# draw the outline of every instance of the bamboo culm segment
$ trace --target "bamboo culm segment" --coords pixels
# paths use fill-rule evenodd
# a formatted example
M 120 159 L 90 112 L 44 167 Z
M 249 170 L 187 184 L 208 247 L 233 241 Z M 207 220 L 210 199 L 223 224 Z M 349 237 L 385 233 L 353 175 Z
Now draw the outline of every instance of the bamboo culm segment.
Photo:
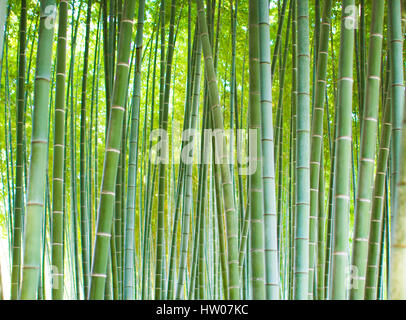
M 21 299 L 36 299 L 38 291 L 38 284 L 40 272 L 43 225 L 44 192 L 46 181 L 48 137 L 49 111 L 49 99 L 51 75 L 52 50 L 54 27 L 54 13 L 56 10 L 56 4 L 54 0 L 42 0 L 40 3 L 40 19 L 35 82 L 34 95 L 34 107 L 33 124 L 31 144 L 31 160 L 29 172 L 29 182 L 27 198 L 24 238 L 24 255 L 22 269 Z M 52 11 L 45 8 L 53 8 Z
M 369 47 L 367 82 L 365 102 L 363 109 L 363 116 L 361 141 L 360 160 L 357 189 L 357 200 L 355 217 L 355 224 L 352 266 L 355 268 L 356 274 L 354 281 L 357 283 L 352 286 L 350 294 L 350 298 L 359 300 L 364 299 L 365 279 L 367 263 L 368 247 L 368 240 L 370 224 L 370 214 L 372 199 L 373 176 L 375 164 L 375 158 L 377 135 L 379 103 L 379 93 L 381 66 L 381 57 L 383 32 L 384 0 L 374 0 L 372 7 L 371 32 Z
M 310 148 L 310 94 L 309 90 L 310 82 L 309 76 L 310 72 L 309 21 L 309 5 L 307 0 L 297 2 L 297 64 L 298 68 L 297 73 L 297 106 L 296 129 L 297 142 L 296 147 L 296 215 L 295 252 L 295 299 L 306 300 L 308 296 L 308 279 L 309 257 L 309 226 L 310 192 L 310 156 L 309 152 Z
M 252 288 L 252 295 L 253 299 L 265 299 L 266 295 L 265 288 L 265 266 L 264 243 L 263 213 L 264 209 L 262 175 L 262 159 L 261 136 L 261 116 L 260 93 L 259 49 L 259 33 L 258 16 L 259 10 L 257 1 L 251 1 L 249 7 L 249 67 L 250 71 L 249 76 L 249 89 L 250 93 L 249 100 L 249 128 L 256 133 L 256 138 L 254 142 L 256 144 L 257 156 L 251 160 L 256 170 L 249 176 L 250 180 L 250 191 L 249 195 L 250 201 L 250 216 L 251 238 Z
M 266 281 L 266 295 L 267 299 L 275 300 L 279 298 L 279 271 L 277 267 L 278 261 L 276 200 L 275 195 L 275 175 L 273 130 L 272 109 L 272 82 L 269 76 L 271 71 L 270 48 L 267 44 L 270 40 L 268 6 L 268 0 L 260 0 L 258 4 L 260 48 L 259 52 L 260 66 L 261 120 L 261 128 L 262 150 L 263 172 L 262 176 L 263 182 L 264 216 L 265 240 Z
M 57 56 L 57 66 L 55 108 L 54 143 L 53 145 L 54 155 L 52 202 L 52 210 L 53 214 L 52 225 L 52 263 L 54 274 L 54 280 L 55 284 L 52 288 L 52 298 L 56 300 L 62 300 L 64 296 L 64 238 L 63 234 L 65 218 L 63 200 L 65 150 L 65 99 L 66 77 L 66 61 L 68 6 L 68 1 L 61 1 L 59 8 L 58 33 Z
M 86 27 L 85 44 L 82 83 L 80 133 L 80 221 L 81 237 L 82 259 L 83 280 L 84 286 L 84 296 L 88 296 L 89 278 L 90 250 L 89 242 L 90 242 L 89 236 L 90 234 L 89 213 L 87 192 L 88 178 L 86 172 L 87 171 L 86 162 L 86 118 L 87 84 L 88 62 L 89 58 L 90 28 L 92 0 L 88 0 L 87 5 Z
M 15 300 L 18 299 L 20 285 L 21 269 L 21 252 L 23 212 L 24 205 L 23 192 L 23 153 L 24 119 L 25 93 L 25 73 L 26 59 L 25 55 L 26 49 L 26 35 L 27 13 L 27 7 L 26 0 L 22 0 L 21 3 L 19 49 L 18 72 L 17 105 L 17 144 L 16 167 L 16 173 L 15 196 L 13 235 L 12 274 L 12 281 L 11 286 L 12 290 L 11 299 Z M 0 48 L 2 51 L 2 45 Z
M 143 34 L 145 1 L 139 1 L 138 12 L 138 19 L 136 39 L 136 50 L 135 75 L 133 102 L 130 135 L 129 162 L 129 170 L 128 177 L 126 219 L 125 248 L 124 298 L 132 301 L 135 297 L 134 267 L 134 253 L 135 249 L 134 244 L 134 239 L 135 221 L 134 221 L 136 205 L 136 184 L 137 180 L 136 175 L 138 162 L 137 161 L 138 138 L 140 97 L 141 85 L 141 63 L 143 48 Z
M 103 176 L 100 194 L 100 201 L 98 213 L 96 238 L 95 242 L 90 287 L 89 294 L 89 298 L 98 300 L 103 299 L 105 286 L 108 255 L 110 243 L 115 193 L 115 186 L 122 134 L 122 128 L 124 112 L 124 103 L 127 93 L 128 81 L 130 49 L 132 34 L 135 5 L 135 0 L 126 0 L 124 4 L 123 17 L 121 23 L 117 60 L 117 72 L 115 77 L 112 98 L 111 112 L 107 134 L 106 150 L 105 154 L 103 170 Z
M 397 193 L 397 187 L 399 176 L 400 167 L 401 139 L 401 132 L 403 115 L 404 99 L 404 77 L 403 54 L 403 38 L 401 22 L 401 0 L 395 0 L 388 3 L 388 23 L 390 43 L 390 47 L 389 52 L 390 56 L 391 84 L 391 99 L 392 121 L 392 145 L 391 182 L 392 180 L 391 186 L 394 190 L 391 193 L 391 230 L 395 230 L 396 226 L 396 213 L 398 208 Z
M 344 0 L 342 6 L 343 13 L 341 23 L 340 56 L 339 61 L 338 84 L 337 126 L 335 175 L 340 178 L 336 180 L 334 193 L 335 201 L 334 232 L 334 242 L 332 264 L 332 299 L 345 299 L 347 289 L 346 272 L 348 272 L 348 249 L 349 203 L 350 193 L 348 180 L 350 182 L 350 163 L 352 140 L 352 102 L 353 70 L 354 26 L 354 18 L 349 12 L 345 13 L 345 8 L 349 6 L 354 6 L 354 1 L 350 0 Z
M 405 97 L 404 84 L 403 47 L 403 37 L 401 21 L 401 1 L 395 0 L 388 3 L 388 14 L 391 45 L 390 49 L 391 73 L 391 96 L 392 118 L 392 143 L 393 147 L 392 170 L 392 176 L 393 184 L 396 188 L 393 192 L 391 207 L 392 211 L 391 229 L 392 233 L 390 259 L 390 266 L 389 295 L 391 299 L 406 299 L 406 279 L 404 269 L 406 258 L 406 238 L 405 233 L 406 219 L 404 205 L 405 207 L 405 183 L 406 175 L 405 164 L 400 165 L 400 159 L 404 157 L 406 150 L 406 122 L 404 118 Z
M 329 37 L 331 18 L 331 0 L 326 0 L 323 12 L 323 18 L 321 26 L 320 41 L 318 51 L 317 66 L 316 85 L 314 97 L 315 101 L 312 120 L 311 133 L 310 177 L 310 229 L 309 258 L 309 289 L 313 286 L 315 270 L 314 269 L 316 265 L 315 260 L 316 252 L 321 252 L 316 250 L 316 239 L 324 239 L 324 234 L 317 233 L 318 219 L 318 211 L 321 214 L 319 206 L 319 189 L 321 188 L 319 184 L 320 178 L 321 168 L 323 137 L 323 118 L 325 105 L 326 89 L 326 77 L 328 58 L 328 53 Z M 318 274 L 317 278 L 319 282 L 324 275 L 322 272 L 322 261 L 317 261 L 317 267 Z M 313 299 L 313 295 L 310 294 L 313 290 L 309 290 L 309 296 L 309 300 Z
M 223 198 L 226 214 L 227 236 L 228 259 L 229 285 L 228 290 L 230 299 L 239 299 L 240 295 L 239 289 L 238 254 L 238 248 L 237 229 L 238 225 L 232 192 L 232 183 L 228 164 L 223 163 L 220 165 L 221 171 L 221 177 L 223 188 Z M 210 105 L 213 121 L 213 129 L 224 130 L 223 123 L 223 118 L 220 107 L 219 95 L 216 76 L 214 68 L 213 59 L 204 9 L 203 0 L 197 0 L 199 26 L 203 52 L 208 84 L 209 85 Z M 217 158 L 224 159 L 224 155 L 219 154 Z M 225 145 L 224 140 L 221 145 Z M 222 151 L 227 148 L 221 148 Z

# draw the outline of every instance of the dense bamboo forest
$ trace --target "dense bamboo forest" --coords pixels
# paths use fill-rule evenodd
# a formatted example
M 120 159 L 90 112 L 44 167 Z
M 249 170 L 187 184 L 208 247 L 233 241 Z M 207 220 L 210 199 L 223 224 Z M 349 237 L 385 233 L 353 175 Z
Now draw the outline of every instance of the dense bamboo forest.
M 406 299 L 406 112 L 403 44 L 406 28 L 406 0 L 159 0 L 0 0 L 0 299 L 11 300 L 309 300 L 367 300 Z

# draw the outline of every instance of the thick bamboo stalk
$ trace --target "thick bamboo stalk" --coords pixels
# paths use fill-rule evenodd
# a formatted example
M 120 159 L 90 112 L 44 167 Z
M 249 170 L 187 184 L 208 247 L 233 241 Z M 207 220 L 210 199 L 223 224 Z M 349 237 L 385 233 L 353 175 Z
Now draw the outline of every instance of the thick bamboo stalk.
M 112 97 L 111 113 L 107 135 L 106 149 L 103 170 L 103 176 L 100 195 L 100 201 L 98 217 L 97 230 L 94 250 L 89 298 L 92 299 L 103 299 L 104 293 L 109 243 L 111 236 L 111 230 L 113 218 L 113 212 L 115 193 L 115 186 L 122 134 L 122 127 L 124 112 L 124 102 L 127 94 L 130 50 L 135 4 L 135 0 L 126 0 L 124 6 L 124 11 L 123 18 L 121 22 L 121 29 L 118 48 L 117 70 Z
M 279 299 L 279 279 L 278 262 L 277 239 L 277 223 L 276 210 L 275 187 L 275 175 L 274 152 L 272 109 L 272 80 L 269 75 L 271 71 L 270 48 L 267 44 L 270 40 L 269 23 L 268 1 L 262 0 L 258 2 L 259 10 L 259 44 L 260 48 L 259 53 L 260 65 L 261 123 L 261 128 L 263 171 L 262 176 L 263 182 L 264 218 L 266 273 L 266 295 L 267 299 Z
M 65 98 L 66 76 L 66 61 L 68 5 L 68 1 L 61 1 L 59 9 L 58 34 L 56 88 L 54 123 L 54 140 L 53 149 L 54 154 L 52 202 L 52 255 L 53 275 L 52 298 L 56 300 L 61 300 L 64 296 L 64 218 L 63 191 L 65 158 Z
M 347 290 L 347 281 L 346 276 L 349 271 L 348 259 L 349 211 L 350 192 L 349 188 L 350 176 L 350 164 L 352 136 L 352 102 L 353 68 L 354 28 L 355 26 L 354 15 L 351 10 L 345 9 L 350 6 L 354 6 L 354 1 L 350 0 L 345 0 L 342 5 L 340 52 L 338 79 L 337 125 L 336 164 L 335 170 L 336 180 L 334 193 L 335 201 L 334 234 L 334 240 L 332 266 L 332 299 L 345 299 Z
M 379 93 L 381 66 L 381 57 L 383 32 L 384 0 L 374 0 L 372 6 L 371 28 L 370 32 L 367 79 L 365 102 L 363 109 L 362 129 L 360 157 L 360 162 L 358 170 L 357 199 L 355 218 L 354 243 L 352 257 L 352 265 L 356 270 L 355 282 L 351 289 L 350 298 L 359 300 L 364 299 L 365 287 L 365 279 L 367 263 L 368 247 L 368 240 L 370 225 L 370 214 L 372 198 L 373 176 L 375 164 L 375 153 L 377 137 L 378 114 L 379 108 Z
M 381 123 L 381 133 L 375 177 L 375 181 L 374 185 L 372 203 L 368 248 L 368 253 L 365 286 L 365 299 L 371 300 L 375 300 L 377 296 L 378 272 L 381 243 L 385 240 L 381 238 L 382 232 L 382 227 L 383 223 L 385 184 L 387 175 L 387 166 L 388 162 L 391 132 L 391 119 L 392 113 L 388 110 L 390 107 L 390 94 L 389 92 L 383 111 L 383 120 Z
M 136 200 L 137 167 L 138 132 L 139 122 L 138 124 L 140 102 L 141 84 L 141 62 L 143 46 L 143 34 L 145 1 L 140 1 L 138 8 L 138 19 L 136 41 L 136 55 L 135 70 L 134 93 L 134 97 L 132 109 L 132 114 L 130 134 L 129 165 L 127 196 L 126 219 L 125 248 L 125 260 L 124 283 L 124 299 L 131 300 L 135 298 L 134 281 L 134 274 L 135 270 L 134 261 L 134 240 Z
M 20 285 L 21 271 L 21 248 L 22 236 L 24 199 L 23 194 L 23 152 L 24 118 L 25 94 L 25 89 L 26 43 L 27 6 L 26 0 L 21 0 L 21 6 L 19 40 L 18 78 L 17 89 L 17 133 L 16 142 L 17 146 L 16 159 L 16 171 L 14 215 L 13 234 L 12 272 L 11 295 L 11 299 L 18 299 Z M 1 43 L 0 44 L 0 48 L 2 48 Z
M 404 102 L 404 76 L 403 53 L 403 38 L 401 22 L 401 0 L 393 0 L 388 3 L 388 18 L 390 45 L 389 55 L 390 53 L 391 87 L 391 99 L 392 121 L 392 152 L 391 175 L 391 230 L 394 231 L 396 227 L 396 213 L 398 208 L 397 183 L 398 185 L 400 167 L 401 151 L 401 137 Z M 390 234 L 394 236 L 395 232 Z
M 309 257 L 309 226 L 310 192 L 310 103 L 309 95 L 310 75 L 309 18 L 309 2 L 306 0 L 297 3 L 297 64 L 298 68 L 297 73 L 298 77 L 297 82 L 297 107 L 296 130 L 297 139 L 296 150 L 296 219 L 295 242 L 295 299 L 307 299 L 308 295 L 308 279 Z
M 404 271 L 404 267 L 406 262 L 406 236 L 405 232 L 406 228 L 405 200 L 406 196 L 406 165 L 403 163 L 400 170 L 399 180 L 397 186 L 398 198 L 399 202 L 396 211 L 395 222 L 394 227 L 391 229 L 392 233 L 390 263 L 389 298 L 393 300 L 406 300 L 406 275 Z M 401 142 L 401 157 L 404 159 L 406 152 L 406 119 L 403 118 Z
M 229 299 L 238 299 L 240 295 L 239 289 L 238 256 L 238 223 L 234 205 L 234 201 L 232 191 L 232 183 L 229 166 L 223 159 L 227 156 L 224 153 L 226 148 L 224 147 L 220 150 L 216 148 L 218 158 L 223 160 L 221 164 L 220 163 L 224 204 L 226 213 L 227 235 L 229 286 Z M 209 96 L 210 110 L 212 114 L 213 124 L 213 129 L 224 130 L 223 121 L 223 116 L 220 107 L 219 95 L 217 83 L 217 79 L 214 68 L 212 50 L 209 39 L 207 24 L 202 0 L 197 0 L 198 10 L 198 16 L 200 33 L 209 88 Z M 225 146 L 224 138 L 220 145 Z
M 45 181 L 47 166 L 47 159 L 49 112 L 48 113 L 49 93 L 49 86 L 51 79 L 52 48 L 56 6 L 54 0 L 42 0 L 40 10 L 40 20 L 37 56 L 36 76 L 34 94 L 34 111 L 31 147 L 31 160 L 29 174 L 29 181 L 26 210 L 26 226 L 24 238 L 24 254 L 21 293 L 21 299 L 35 299 L 37 296 L 37 292 L 40 269 L 43 218 L 44 196 Z M 49 11 L 49 5 L 53 9 Z
M 259 62 L 259 10 L 257 1 L 250 1 L 249 6 L 249 102 L 249 124 L 250 132 L 256 132 L 256 138 L 253 142 L 256 146 L 257 155 L 250 157 L 250 165 L 255 166 L 255 172 L 249 175 L 250 183 L 249 195 L 250 201 L 250 218 L 251 244 L 251 252 L 252 274 L 251 278 L 253 299 L 265 299 L 266 295 L 265 286 L 265 265 L 264 242 L 263 214 L 264 210 L 262 175 L 261 118 L 260 90 L 261 88 Z
M 314 93 L 314 105 L 311 129 L 311 144 L 310 167 L 310 232 L 309 255 L 309 300 L 313 299 L 313 287 L 316 262 L 316 244 L 317 238 L 321 239 L 325 235 L 318 235 L 317 230 L 318 223 L 319 185 L 320 170 L 322 157 L 323 133 L 323 122 L 324 108 L 326 93 L 326 78 L 328 59 L 328 53 L 329 37 L 331 18 L 331 0 L 326 0 L 323 10 L 323 18 L 321 26 L 320 40 L 319 44 L 317 62 L 316 81 Z

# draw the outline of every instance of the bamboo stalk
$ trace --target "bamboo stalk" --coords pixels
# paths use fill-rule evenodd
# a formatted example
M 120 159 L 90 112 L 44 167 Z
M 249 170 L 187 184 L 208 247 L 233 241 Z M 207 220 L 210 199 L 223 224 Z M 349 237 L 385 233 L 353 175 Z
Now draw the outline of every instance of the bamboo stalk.
M 22 270 L 23 268 L 21 291 L 21 299 L 35 299 L 37 295 L 38 282 L 39 276 L 41 242 L 44 200 L 45 176 L 46 176 L 47 160 L 46 162 L 48 139 L 48 119 L 49 87 L 51 72 L 51 63 L 54 23 L 56 10 L 55 1 L 51 0 L 42 0 L 41 5 L 39 35 L 37 57 L 36 76 L 34 96 L 34 108 L 33 131 L 31 145 L 31 160 L 29 174 L 29 182 L 26 210 L 26 225 L 24 241 L 24 256 Z M 48 6 L 52 6 L 53 10 L 45 10 Z
M 310 143 L 310 124 L 309 113 L 310 109 L 309 90 L 310 59 L 309 36 L 309 14 L 308 1 L 301 1 L 297 3 L 297 64 L 298 68 L 297 73 L 297 107 L 296 130 L 297 139 L 296 150 L 296 174 L 297 178 L 296 187 L 296 220 L 295 243 L 295 299 L 307 299 L 308 295 L 308 278 L 309 256 L 309 216 L 310 194 L 310 161 L 309 157 Z
M 111 113 L 107 135 L 107 140 L 103 171 L 103 176 L 101 189 L 96 238 L 94 248 L 91 279 L 89 295 L 89 299 L 102 299 L 104 294 L 109 241 L 111 237 L 111 227 L 113 218 L 114 194 L 114 186 L 116 179 L 119 157 L 122 132 L 121 128 L 122 126 L 124 111 L 124 103 L 127 92 L 128 80 L 130 47 L 132 35 L 132 28 L 134 13 L 135 1 L 131 0 L 126 0 L 124 4 L 124 12 L 121 27 L 117 65 L 117 74 L 114 83 L 114 87 L 112 97 L 112 102 Z
M 229 299 L 239 299 L 239 283 L 238 262 L 237 219 L 232 196 L 232 183 L 228 164 L 223 163 L 220 165 L 221 171 L 223 193 L 223 198 L 225 207 L 227 226 L 228 270 L 229 274 Z M 212 51 L 208 35 L 208 31 L 203 4 L 202 0 L 197 0 L 199 27 L 207 75 L 210 97 L 209 101 L 213 122 L 213 129 L 224 130 L 223 123 L 223 117 L 221 111 L 217 83 L 217 79 L 214 68 L 212 55 Z M 217 157 L 224 160 L 224 154 L 220 153 L 226 148 L 221 148 L 221 151 L 217 148 Z M 225 145 L 224 140 L 221 145 Z
M 332 299 L 346 299 L 347 284 L 346 271 L 348 274 L 348 255 L 349 195 L 350 163 L 352 135 L 351 119 L 352 109 L 353 61 L 354 31 L 354 17 L 351 13 L 351 10 L 345 10 L 350 6 L 354 6 L 354 1 L 343 1 L 342 9 L 340 51 L 338 82 L 337 129 L 336 162 L 335 173 L 337 178 L 334 192 L 335 202 L 334 231 L 334 240 L 332 266 Z
M 18 299 L 20 286 L 21 270 L 21 251 L 23 210 L 24 206 L 23 187 L 23 143 L 25 92 L 25 90 L 26 42 L 27 6 L 26 1 L 22 0 L 21 4 L 19 45 L 18 76 L 17 101 L 17 134 L 16 171 L 15 196 L 14 213 L 13 236 L 13 250 L 12 259 L 13 257 L 11 292 L 11 299 L 15 300 Z M 2 48 L 1 42 L 0 44 L 0 48 Z

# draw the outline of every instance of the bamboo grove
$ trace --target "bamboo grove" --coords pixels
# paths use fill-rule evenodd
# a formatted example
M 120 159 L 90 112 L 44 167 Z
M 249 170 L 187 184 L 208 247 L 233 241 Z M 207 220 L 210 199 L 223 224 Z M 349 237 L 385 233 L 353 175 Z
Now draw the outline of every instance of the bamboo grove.
M 0 298 L 45 300 L 224 299 L 316 300 L 337 299 L 406 299 L 406 127 L 403 44 L 406 25 L 406 1 L 402 0 L 271 0 L 156 0 L 0 0 Z

